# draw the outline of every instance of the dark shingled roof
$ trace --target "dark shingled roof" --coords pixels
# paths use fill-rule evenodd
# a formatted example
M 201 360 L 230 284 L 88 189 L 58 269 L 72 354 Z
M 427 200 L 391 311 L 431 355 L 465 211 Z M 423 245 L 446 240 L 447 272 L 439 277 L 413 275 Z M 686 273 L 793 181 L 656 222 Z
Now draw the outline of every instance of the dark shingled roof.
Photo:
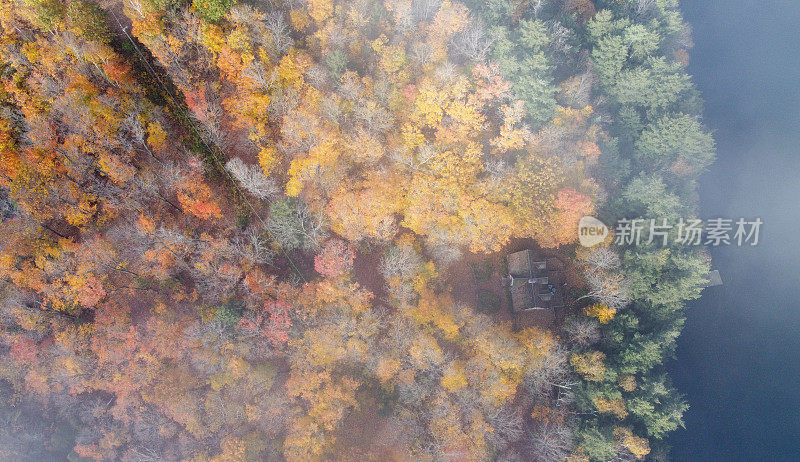
M 530 249 L 508 254 L 507 260 L 509 273 L 509 288 L 511 295 L 512 307 L 515 312 L 539 309 L 548 309 L 563 306 L 563 297 L 561 287 L 562 278 L 559 272 L 549 269 L 546 261 L 536 259 Z

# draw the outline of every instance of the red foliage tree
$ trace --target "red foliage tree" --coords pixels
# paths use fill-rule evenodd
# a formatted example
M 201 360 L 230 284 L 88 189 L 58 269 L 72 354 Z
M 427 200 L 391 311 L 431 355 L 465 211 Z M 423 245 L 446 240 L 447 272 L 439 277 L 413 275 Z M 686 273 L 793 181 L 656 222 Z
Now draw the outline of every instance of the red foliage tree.
M 192 178 L 179 186 L 177 193 L 178 199 L 185 213 L 194 215 L 201 219 L 220 218 L 221 214 L 220 208 L 216 201 L 212 198 L 212 193 L 210 188 L 198 178 Z
M 354 256 L 352 249 L 345 241 L 334 239 L 327 242 L 321 253 L 315 256 L 314 263 L 315 270 L 322 275 L 326 277 L 335 277 L 351 271 L 353 266 Z
M 288 333 L 288 329 L 292 326 L 292 322 L 289 313 L 291 306 L 281 300 L 265 302 L 264 309 L 264 314 L 257 314 L 251 317 L 245 317 L 240 320 L 239 325 L 243 330 L 253 332 L 258 332 L 265 338 L 271 342 L 274 347 L 278 347 L 287 343 L 289 338 Z
M 14 342 L 10 350 L 10 356 L 17 362 L 23 364 L 35 365 L 37 361 L 38 349 L 36 342 L 29 338 L 19 337 Z
M 577 239 L 577 228 L 580 218 L 593 212 L 594 208 L 590 198 L 572 188 L 566 188 L 558 192 L 555 204 L 558 211 L 555 218 L 554 236 L 557 240 L 558 245 L 572 242 Z

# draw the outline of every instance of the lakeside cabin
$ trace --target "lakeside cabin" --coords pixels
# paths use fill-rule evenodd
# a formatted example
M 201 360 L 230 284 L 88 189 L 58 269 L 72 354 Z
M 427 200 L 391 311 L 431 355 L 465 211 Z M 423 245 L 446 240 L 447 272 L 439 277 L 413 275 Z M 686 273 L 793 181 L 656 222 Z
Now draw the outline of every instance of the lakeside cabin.
M 559 271 L 552 269 L 546 260 L 536 259 L 532 251 L 528 249 L 507 255 L 507 261 L 509 274 L 507 281 L 511 297 L 512 311 L 517 313 L 538 310 L 548 310 L 564 306 L 563 285 L 563 277 Z
M 705 276 L 707 281 L 703 288 L 719 286 L 723 285 L 723 283 L 719 270 L 712 270 Z

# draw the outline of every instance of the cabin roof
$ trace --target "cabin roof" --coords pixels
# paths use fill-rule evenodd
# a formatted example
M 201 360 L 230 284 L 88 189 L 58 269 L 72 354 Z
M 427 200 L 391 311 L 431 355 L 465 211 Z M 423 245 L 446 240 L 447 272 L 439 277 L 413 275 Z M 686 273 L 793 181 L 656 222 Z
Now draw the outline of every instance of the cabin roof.
M 511 295 L 512 309 L 516 312 L 552 308 L 563 306 L 562 279 L 560 272 L 552 269 L 544 259 L 538 259 L 530 248 L 522 251 L 509 254 L 507 258 L 509 277 L 509 288 Z

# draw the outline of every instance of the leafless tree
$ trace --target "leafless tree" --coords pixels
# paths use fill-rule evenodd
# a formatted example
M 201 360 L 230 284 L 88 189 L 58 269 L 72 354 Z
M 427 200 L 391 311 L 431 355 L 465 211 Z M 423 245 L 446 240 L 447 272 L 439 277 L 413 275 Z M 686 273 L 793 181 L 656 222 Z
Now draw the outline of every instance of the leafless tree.
M 305 241 L 304 249 L 309 250 L 320 248 L 320 244 L 327 236 L 324 216 L 320 213 L 312 212 L 306 203 L 302 201 L 298 201 L 297 206 L 297 215 Z
M 401 246 L 393 246 L 388 249 L 381 263 L 380 270 L 383 276 L 388 279 L 394 277 L 408 278 L 414 276 L 420 269 L 423 263 L 422 257 L 410 246 L 405 245 Z
M 32 79 L 38 83 L 41 93 L 53 99 L 55 99 L 57 95 L 63 94 L 66 89 L 66 81 L 60 79 L 56 79 L 49 75 L 36 72 L 31 75 Z M 13 113 L 9 108 L 5 108 L 5 112 Z
M 528 462 L 529 458 L 523 456 L 520 451 L 515 448 L 510 448 L 505 451 L 501 452 L 497 457 L 496 462 Z
M 273 44 L 274 49 L 277 51 L 278 55 L 282 55 L 291 48 L 294 42 L 290 34 L 290 30 L 282 13 L 278 11 L 274 11 L 269 13 L 268 13 L 264 23 L 270 34 Z
M 616 272 L 602 271 L 593 271 L 586 274 L 586 279 L 590 289 L 588 293 L 583 298 L 593 298 L 599 302 L 605 304 L 608 308 L 616 310 L 624 308 L 630 301 L 630 283 L 626 280 L 622 274 Z
M 146 8 L 142 0 L 125 0 L 125 6 L 127 6 L 129 10 L 135 12 L 138 16 L 139 19 L 144 19 L 146 15 Z
M 531 435 L 529 446 L 535 460 L 541 462 L 561 462 L 567 459 L 573 448 L 573 434 L 571 429 L 565 425 L 559 425 L 552 423 L 545 423 L 536 427 Z
M 512 174 L 512 169 L 509 163 L 502 159 L 495 159 L 493 158 L 486 161 L 484 167 L 488 176 L 487 178 L 490 188 L 495 191 L 502 191 L 507 188 L 509 176 Z
M 299 96 L 296 90 L 290 88 L 284 90 L 276 91 L 271 94 L 271 98 L 267 109 L 272 117 L 278 119 L 287 115 L 299 105 Z
M 457 69 L 454 63 L 448 61 L 438 67 L 435 71 L 435 77 L 445 84 L 449 84 L 455 81 L 459 76 Z
M 185 258 L 189 253 L 193 252 L 196 246 L 195 242 L 185 235 L 179 232 L 162 226 L 157 229 L 149 237 L 152 243 L 148 248 L 154 248 L 160 251 L 163 250 L 172 254 L 175 262 L 175 266 L 170 272 L 175 275 L 182 270 L 188 268 Z
M 273 252 L 266 244 L 258 228 L 253 227 L 249 227 L 244 233 L 234 236 L 231 242 L 231 246 L 238 258 L 249 261 L 255 264 L 262 264 L 272 262 Z
M 297 152 L 306 152 L 318 144 L 319 140 L 318 134 L 320 131 L 320 120 L 317 118 L 296 110 L 292 110 L 287 115 L 281 127 L 281 141 L 279 146 L 282 152 L 289 154 Z
M 258 88 L 263 91 L 269 90 L 277 80 L 277 74 L 272 71 L 268 71 L 262 63 L 257 60 L 253 60 L 242 71 L 243 76 L 255 83 Z
M 344 49 L 347 44 L 348 35 L 344 31 L 343 27 L 338 24 L 334 23 L 329 25 L 331 33 L 328 37 L 328 43 L 332 49 Z
M 345 74 L 340 81 L 338 92 L 344 99 L 355 102 L 359 99 L 363 92 L 363 87 L 361 81 L 356 75 L 350 74 Z
M 422 257 L 410 245 L 403 245 L 399 246 L 392 246 L 388 248 L 380 266 L 380 271 L 385 280 L 395 279 L 397 283 L 390 285 L 392 295 L 401 301 L 408 302 L 414 295 L 413 286 L 410 281 L 418 274 L 422 267 L 423 263 Z
M 488 416 L 488 421 L 494 430 L 489 436 L 490 441 L 496 450 L 502 450 L 521 439 L 524 434 L 524 423 L 523 416 L 519 408 L 515 408 L 511 404 L 497 408 L 490 409 Z
M 327 236 L 325 218 L 321 213 L 311 211 L 306 203 L 300 200 L 290 202 L 293 207 L 288 213 L 276 215 L 272 213 L 268 219 L 267 230 L 275 240 L 285 249 L 301 248 L 305 250 L 316 250 L 320 248 L 320 244 Z
M 316 63 L 307 70 L 306 75 L 309 83 L 318 90 L 325 90 L 329 84 L 330 73 L 321 63 Z M 331 98 L 327 98 L 328 100 L 332 100 Z
M 178 431 L 176 423 L 149 405 L 128 427 L 132 437 L 131 445 L 125 453 L 125 459 L 138 462 L 154 462 L 164 460 L 170 451 L 166 448 L 170 442 L 164 435 L 167 430 Z
M 276 197 L 281 192 L 274 180 L 265 176 L 262 171 L 258 166 L 245 164 L 240 158 L 236 157 L 228 161 L 225 166 L 226 168 L 242 187 L 254 196 L 260 199 L 264 200 Z
M 83 60 L 93 48 L 92 44 L 68 30 L 56 34 L 62 45 L 66 47 L 71 53 L 74 56 L 80 60 Z
M 399 9 L 395 11 L 393 17 L 395 30 L 402 34 L 412 35 L 416 28 L 417 24 L 413 16 L 412 12 L 408 9 L 404 9 L 400 10 Z
M 283 2 L 285 8 L 290 9 L 300 9 L 307 8 L 308 4 L 306 0 L 287 0 Z M 265 3 L 267 3 L 266 0 Z
M 428 144 L 424 144 L 415 150 L 411 150 L 402 146 L 394 149 L 390 153 L 390 159 L 395 163 L 403 166 L 412 171 L 418 171 L 435 158 L 437 153 L 435 146 Z
M 427 43 L 419 42 L 414 42 L 411 47 L 411 59 L 413 63 L 419 66 L 423 66 L 429 63 L 432 57 L 433 52 L 433 48 L 431 44 Z
M 412 0 L 412 10 L 416 20 L 422 22 L 427 22 L 433 19 L 433 18 L 439 10 L 444 0 Z
M 657 0 L 634 0 L 627 3 L 633 17 L 640 18 L 645 17 L 650 14 L 657 4 Z
M 436 149 L 433 145 L 426 143 L 419 147 L 417 151 L 415 156 L 413 157 L 412 170 L 420 170 L 423 166 L 427 164 L 435 158 L 437 154 Z
M 566 102 L 571 106 L 576 107 L 583 107 L 587 105 L 591 102 L 592 90 L 596 80 L 596 76 L 592 71 L 587 71 L 570 79 L 565 82 L 565 92 L 568 98 Z
M 201 125 L 200 135 L 206 143 L 220 148 L 224 148 L 226 144 L 226 134 L 222 127 L 222 120 L 224 112 L 216 92 L 208 87 L 205 93 L 206 105 L 200 105 L 196 108 L 195 115 Z
M 570 376 L 570 369 L 567 362 L 568 352 L 563 347 L 558 347 L 548 354 L 541 357 L 525 378 L 525 385 L 531 396 L 535 398 L 549 395 L 549 392 L 554 389 L 568 389 L 573 385 Z
M 159 171 L 158 179 L 167 191 L 174 191 L 176 187 L 189 179 L 191 175 L 191 173 L 187 167 L 176 162 L 167 162 Z
M 431 232 L 426 239 L 425 245 L 428 252 L 433 259 L 442 267 L 447 267 L 461 259 L 462 255 L 461 249 L 456 245 L 448 241 L 446 233 L 438 229 Z
M 601 247 L 586 254 L 582 259 L 586 267 L 584 275 L 589 286 L 589 292 L 583 298 L 592 298 L 612 309 L 618 310 L 625 307 L 630 301 L 630 284 L 621 271 L 621 265 L 619 257 L 612 249 Z
M 492 46 L 493 39 L 487 35 L 484 24 L 473 17 L 469 25 L 459 33 L 453 37 L 451 44 L 457 55 L 463 57 L 472 62 L 483 62 L 486 58 Z
M 620 444 L 617 449 L 617 455 L 613 458 L 607 462 L 634 462 L 640 460 L 637 456 L 632 453 L 626 448 Z M 657 461 L 660 460 L 655 457 L 649 457 L 648 460 Z M 665 462 L 666 462 L 666 459 L 661 459 Z
M 692 32 L 691 25 L 685 23 L 682 28 L 679 36 L 676 45 L 681 48 L 688 49 L 693 48 L 694 44 L 692 37 Z
M 392 99 L 392 94 L 394 94 L 395 83 L 386 75 L 382 75 L 375 81 L 374 88 L 374 93 L 373 98 L 377 101 L 379 105 L 385 108 L 390 106 Z
M 572 344 L 582 347 L 585 347 L 593 344 L 600 340 L 600 331 L 598 322 L 594 320 L 585 318 L 572 317 L 565 322 L 563 329 L 567 336 L 567 340 Z
M 584 263 L 589 269 L 589 271 L 596 271 L 600 270 L 609 271 L 613 271 L 619 269 L 621 265 L 621 262 L 618 254 L 613 250 L 607 247 L 600 246 L 585 254 L 582 259 Z
M 549 24 L 549 32 L 550 40 L 549 47 L 552 52 L 553 59 L 554 59 L 561 63 L 566 63 L 574 56 L 572 43 L 573 33 L 571 30 L 558 21 L 554 21 Z
M 534 17 L 538 17 L 539 14 L 541 10 L 546 4 L 549 0 L 532 0 L 529 4 L 529 8 L 530 8 L 532 12 Z
M 129 460 L 133 462 L 157 462 L 162 460 L 162 454 L 154 449 L 153 445 L 133 444 L 125 453 L 125 460 Z
M 213 54 L 199 41 L 202 36 L 206 24 L 201 15 L 195 11 L 187 9 L 179 13 L 180 17 L 174 17 L 170 24 L 173 34 L 183 45 L 178 53 L 171 53 L 170 67 L 176 68 L 182 74 L 169 73 L 173 78 L 178 77 L 184 79 L 188 82 L 191 79 L 199 82 L 212 66 Z M 169 52 L 171 47 L 166 46 L 165 51 Z
M 373 134 L 379 134 L 384 133 L 392 127 L 392 116 L 389 111 L 371 101 L 368 101 L 363 104 L 358 105 L 354 112 L 355 119 L 369 132 Z

